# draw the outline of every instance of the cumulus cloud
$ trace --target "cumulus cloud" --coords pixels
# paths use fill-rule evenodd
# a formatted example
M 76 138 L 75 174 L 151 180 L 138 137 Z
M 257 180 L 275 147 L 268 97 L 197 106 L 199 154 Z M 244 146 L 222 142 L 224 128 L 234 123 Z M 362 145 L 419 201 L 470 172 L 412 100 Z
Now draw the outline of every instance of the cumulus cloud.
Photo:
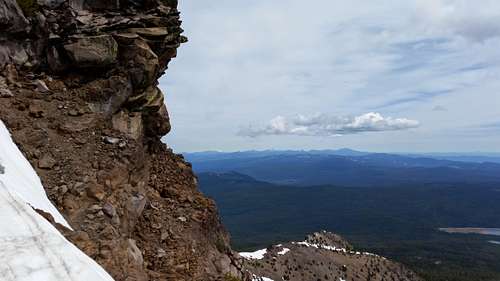
M 179 49 L 178 57 L 170 63 L 170 69 L 161 81 L 160 86 L 165 92 L 174 129 L 167 137 L 169 145 L 180 151 L 263 149 L 277 148 L 318 149 L 340 146 L 355 146 L 369 150 L 431 150 L 450 149 L 450 142 L 463 151 L 470 149 L 472 138 L 457 138 L 449 132 L 457 130 L 462 134 L 467 124 L 480 124 L 497 116 L 500 105 L 500 56 L 498 50 L 500 39 L 500 0 L 414 0 L 404 1 L 382 0 L 313 0 L 304 17 L 304 0 L 288 0 L 283 10 L 283 1 L 256 0 L 248 1 L 221 0 L 217 1 L 179 1 L 185 33 L 191 40 Z M 264 125 L 280 111 L 288 125 L 301 131 L 301 126 L 294 126 L 291 116 L 299 112 L 331 112 L 334 103 L 337 116 L 344 116 L 353 113 L 379 112 L 395 117 L 410 117 L 425 124 L 425 131 L 400 131 L 387 139 L 385 134 L 371 134 L 369 139 L 353 133 L 341 138 L 324 137 L 312 138 L 241 138 L 234 133 L 243 124 L 255 124 L 252 132 L 259 129 L 255 116 L 266 116 L 259 121 Z M 500 133 L 477 141 L 481 143 L 480 149 L 499 150 Z M 432 110 L 434 105 L 446 105 L 446 115 L 438 109 Z M 471 108 L 480 108 L 469 115 Z
M 354 134 L 364 132 L 372 132 L 389 131 L 404 130 L 419 127 L 419 121 L 402 118 L 383 117 L 380 113 L 371 112 L 357 116 L 331 116 L 324 114 L 318 114 L 310 116 L 298 115 L 292 118 L 287 118 L 282 116 L 278 116 L 270 120 L 267 125 L 260 127 L 256 127 L 250 126 L 239 131 L 239 135 L 251 137 L 255 137 L 267 135 L 287 135 L 310 136 L 339 136 L 347 134 Z

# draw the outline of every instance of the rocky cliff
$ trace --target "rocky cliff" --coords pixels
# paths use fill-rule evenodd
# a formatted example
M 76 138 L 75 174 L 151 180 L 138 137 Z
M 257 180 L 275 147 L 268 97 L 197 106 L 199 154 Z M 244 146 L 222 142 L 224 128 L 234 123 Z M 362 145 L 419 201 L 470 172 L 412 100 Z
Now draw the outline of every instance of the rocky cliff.
M 241 276 L 236 257 L 230 249 L 228 236 L 221 225 L 213 202 L 201 195 L 196 186 L 196 179 L 189 165 L 160 141 L 160 137 L 169 132 L 170 124 L 163 93 L 157 86 L 159 77 L 163 75 L 180 44 L 187 40 L 182 34 L 176 0 L 0 0 L 0 119 L 6 123 L 16 142 L 37 171 L 51 200 L 72 226 L 75 231 L 60 228 L 71 241 L 100 264 L 117 280 L 212 280 Z
M 288 248 L 270 248 L 260 261 L 243 259 L 231 250 L 228 236 L 221 224 L 214 203 L 199 192 L 190 164 L 159 140 L 171 130 L 163 92 L 158 87 L 158 78 L 164 74 L 178 47 L 187 40 L 183 35 L 176 0 L 0 0 L 0 118 L 7 126 L 17 144 L 41 178 L 47 195 L 74 230 L 57 225 L 48 213 L 38 212 L 50 221 L 71 241 L 119 281 L 160 280 L 260 280 L 263 275 L 281 280 L 324 280 L 336 280 L 419 280 L 399 266 L 378 257 L 325 251 L 325 247 L 289 243 Z M 374 265 L 382 263 L 386 271 L 378 272 Z

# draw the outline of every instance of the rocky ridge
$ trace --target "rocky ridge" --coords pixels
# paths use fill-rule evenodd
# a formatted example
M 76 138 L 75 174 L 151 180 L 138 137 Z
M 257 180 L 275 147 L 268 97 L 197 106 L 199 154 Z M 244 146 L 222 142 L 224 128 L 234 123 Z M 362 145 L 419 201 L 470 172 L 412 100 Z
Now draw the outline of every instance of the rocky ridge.
M 342 237 L 325 231 L 308 235 L 303 242 L 291 242 L 272 246 L 264 250 L 253 253 L 242 253 L 246 258 L 245 265 L 254 275 L 253 279 L 257 281 L 264 280 L 279 280 L 294 281 L 311 280 L 324 281 L 328 280 L 341 281 L 380 281 L 384 280 L 391 281 L 421 281 L 420 278 L 400 264 L 396 263 L 374 254 L 357 251 L 346 241 Z

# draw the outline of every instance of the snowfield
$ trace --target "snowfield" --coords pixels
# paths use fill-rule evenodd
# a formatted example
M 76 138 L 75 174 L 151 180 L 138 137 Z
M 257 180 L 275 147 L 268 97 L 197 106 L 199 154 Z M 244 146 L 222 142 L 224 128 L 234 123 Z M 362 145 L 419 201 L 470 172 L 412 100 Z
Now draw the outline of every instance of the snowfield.
M 239 254 L 243 257 L 247 259 L 255 259 L 259 260 L 264 258 L 265 254 L 267 253 L 267 249 L 263 249 L 253 252 L 240 252 Z
M 94 261 L 72 244 L 54 227 L 32 208 L 39 209 L 49 213 L 54 217 L 55 221 L 68 228 L 71 228 L 64 218 L 47 198 L 39 177 L 12 140 L 7 129 L 0 119 L 0 281 L 64 281 L 68 280 L 77 281 L 113 281 L 112 277 Z
M 259 277 L 255 275 L 253 275 L 252 280 L 253 281 L 275 281 L 271 279 L 266 277 Z

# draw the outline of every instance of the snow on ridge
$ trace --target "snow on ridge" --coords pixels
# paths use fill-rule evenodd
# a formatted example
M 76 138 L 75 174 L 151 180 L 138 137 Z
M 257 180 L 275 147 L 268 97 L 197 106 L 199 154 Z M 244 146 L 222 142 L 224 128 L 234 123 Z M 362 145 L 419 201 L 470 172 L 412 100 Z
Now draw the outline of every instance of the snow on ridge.
M 13 142 L 5 126 L 0 119 L 0 163 L 3 168 L 0 172 L 0 281 L 11 281 L 113 281 L 112 277 L 100 266 L 71 243 L 49 222 L 35 211 L 32 207 L 49 212 L 57 222 L 69 227 L 63 217 L 49 201 L 41 184 L 40 180 L 31 166 Z
M 267 253 L 267 249 L 261 249 L 263 250 L 258 250 L 254 252 L 240 252 L 239 254 L 243 257 L 247 259 L 256 259 L 258 260 L 263 259 L 265 254 Z
M 273 281 L 275 280 L 265 277 L 259 277 L 255 275 L 252 276 L 252 281 Z
M 290 251 L 290 249 L 288 248 L 284 248 L 276 254 L 280 255 L 284 255 Z
M 46 195 L 40 179 L 31 165 L 12 140 L 9 132 L 2 121 L 0 119 L 0 164 L 3 168 L 3 173 L 0 173 L 0 180 L 4 183 L 6 188 L 11 192 L 17 194 L 22 200 L 30 205 L 34 208 L 50 213 L 56 222 L 70 229 L 71 228 L 64 218 L 49 200 Z
M 344 248 L 335 247 L 335 246 L 326 245 L 310 243 L 306 241 L 301 241 L 303 242 L 292 242 L 292 244 L 300 245 L 302 246 L 309 247 L 326 250 L 344 253 L 355 255 L 374 256 L 379 257 L 381 257 L 377 255 L 372 253 L 355 251 L 351 251 Z

